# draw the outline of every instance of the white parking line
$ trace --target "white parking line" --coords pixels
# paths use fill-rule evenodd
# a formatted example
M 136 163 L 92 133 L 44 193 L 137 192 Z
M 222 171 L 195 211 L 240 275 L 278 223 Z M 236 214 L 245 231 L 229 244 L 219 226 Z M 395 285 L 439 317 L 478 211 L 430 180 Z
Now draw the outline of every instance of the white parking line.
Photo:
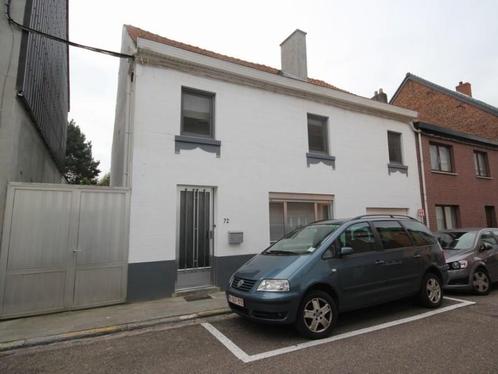
M 221 332 L 208 322 L 200 324 L 205 328 L 233 354 L 244 363 L 247 363 L 288 353 L 348 338 L 376 331 L 426 318 L 463 307 L 475 304 L 476 302 L 448 297 L 443 297 L 448 300 L 457 301 L 458 303 L 441 308 L 416 315 L 389 322 L 384 323 L 361 329 L 352 331 L 323 339 L 310 341 L 261 353 L 250 355 L 245 352 Z

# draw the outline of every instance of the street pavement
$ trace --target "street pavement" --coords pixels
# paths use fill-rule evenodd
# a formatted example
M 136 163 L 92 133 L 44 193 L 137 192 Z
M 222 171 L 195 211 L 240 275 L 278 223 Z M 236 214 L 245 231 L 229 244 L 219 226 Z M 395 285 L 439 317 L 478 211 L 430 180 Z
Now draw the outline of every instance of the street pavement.
M 417 306 L 409 299 L 341 315 L 332 339 L 340 340 L 320 342 L 316 346 L 306 347 L 309 341 L 298 336 L 292 328 L 258 325 L 233 315 L 188 322 L 177 326 L 166 326 L 38 347 L 21 349 L 0 354 L 0 373 L 241 373 L 319 373 L 498 373 L 498 290 L 494 290 L 490 295 L 483 297 L 461 294 L 447 295 L 453 298 L 476 302 L 472 305 L 455 300 L 444 300 L 444 312 L 427 316 L 428 310 Z M 244 362 L 226 347 L 252 358 L 252 362 Z M 206 323 L 220 336 L 216 336 L 205 327 Z M 285 354 L 285 350 L 295 345 L 295 351 Z

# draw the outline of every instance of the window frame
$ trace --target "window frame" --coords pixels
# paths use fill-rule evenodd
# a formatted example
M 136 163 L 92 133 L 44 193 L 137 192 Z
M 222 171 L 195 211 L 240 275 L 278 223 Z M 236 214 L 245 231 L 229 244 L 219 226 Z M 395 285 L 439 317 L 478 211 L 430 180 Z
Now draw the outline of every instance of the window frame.
M 388 154 L 389 164 L 394 165 L 404 165 L 403 145 L 402 134 L 402 133 L 390 130 L 387 131 Z M 392 134 L 398 136 L 399 142 L 399 155 L 400 161 L 393 161 L 391 160 L 390 141 L 390 134 Z
M 181 112 L 180 135 L 194 137 L 211 139 L 215 139 L 215 99 L 216 95 L 215 93 L 185 86 L 181 86 Z M 184 93 L 189 94 L 195 96 L 199 96 L 208 98 L 210 103 L 209 108 L 210 112 L 209 119 L 209 135 L 207 135 L 185 131 L 184 128 Z
M 494 205 L 486 205 L 484 206 L 485 210 L 485 214 L 486 224 L 488 228 L 493 228 L 497 227 L 497 221 L 496 210 Z M 491 217 L 491 223 L 489 220 Z
M 478 177 L 485 178 L 489 178 L 491 177 L 489 164 L 488 153 L 484 151 L 478 150 L 474 150 L 474 159 L 475 175 Z M 483 155 L 483 159 L 484 165 L 480 165 L 479 156 L 479 155 Z M 481 174 L 481 166 L 484 166 L 485 174 Z
M 429 145 L 429 156 L 431 166 L 431 170 L 443 173 L 455 173 L 455 166 L 454 161 L 453 146 L 447 144 L 434 142 L 430 142 Z M 451 170 L 443 170 L 441 166 L 441 158 L 439 150 L 441 148 L 447 148 L 449 153 L 450 169 Z M 436 147 L 436 153 L 437 157 L 438 167 L 437 169 L 433 168 L 432 162 L 431 151 L 432 147 Z
M 312 154 L 329 155 L 329 150 L 328 129 L 329 119 L 328 117 L 315 114 L 311 113 L 307 113 L 307 133 L 308 147 L 308 151 Z M 310 140 L 309 125 L 310 127 L 309 120 L 312 119 L 322 122 L 322 143 L 324 149 L 323 151 L 311 150 L 310 147 Z
M 273 198 L 270 196 L 268 203 L 268 214 L 270 219 L 271 211 L 271 204 L 274 203 L 283 204 L 283 236 L 275 240 L 272 240 L 271 235 L 271 222 L 269 219 L 269 233 L 270 245 L 276 242 L 293 230 L 287 231 L 288 227 L 288 203 L 308 203 L 313 204 L 314 212 L 314 221 L 327 220 L 333 219 L 333 205 L 334 201 L 333 199 L 327 200 L 321 200 L 319 195 L 315 200 L 307 198 L 300 199 L 298 198 L 294 199 L 288 198 Z M 319 215 L 324 212 L 320 210 L 323 206 L 327 206 L 328 210 L 327 212 L 328 218 L 319 219 Z
M 435 204 L 435 209 L 434 211 L 436 219 L 436 227 L 438 231 L 443 230 L 448 230 L 452 229 L 452 228 L 448 228 L 448 224 L 447 224 L 445 208 L 449 208 L 453 209 L 454 213 L 455 225 L 453 228 L 460 228 L 460 220 L 459 205 L 451 205 Z M 441 227 L 437 227 L 438 222 L 437 217 L 437 208 L 441 208 L 443 209 L 443 213 L 444 227 L 440 228 Z

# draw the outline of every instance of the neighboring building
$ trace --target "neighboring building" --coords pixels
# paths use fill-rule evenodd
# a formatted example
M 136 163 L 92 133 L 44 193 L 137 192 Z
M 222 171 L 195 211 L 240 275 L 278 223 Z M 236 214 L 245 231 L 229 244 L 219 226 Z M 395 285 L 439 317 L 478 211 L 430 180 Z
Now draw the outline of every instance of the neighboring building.
M 297 29 L 281 44 L 282 70 L 240 60 L 174 41 L 131 26 L 124 26 L 122 52 L 136 54 L 135 63 L 121 59 L 112 158 L 111 185 L 131 187 L 128 299 L 132 300 L 165 296 L 182 289 L 212 285 L 224 287 L 231 273 L 245 261 L 294 228 L 316 220 L 333 217 L 348 217 L 369 213 L 392 213 L 416 215 L 421 203 L 414 131 L 410 125 L 416 116 L 415 112 L 351 94 L 326 83 L 307 77 L 305 33 Z
M 476 227 L 489 226 L 496 227 L 498 202 L 498 108 L 472 98 L 470 83 L 460 83 L 456 88 L 457 92 L 442 87 L 411 74 L 407 75 L 390 102 L 396 105 L 418 111 L 420 121 L 414 125 L 422 132 L 419 138 L 422 153 L 418 156 L 424 171 L 421 183 L 425 186 L 425 202 L 427 219 L 431 229 L 436 230 L 455 227 Z
M 3 225 L 5 198 L 8 181 L 27 182 L 48 182 L 59 183 L 63 181 L 63 164 L 65 152 L 67 117 L 69 102 L 68 46 L 37 35 L 21 31 L 15 25 L 10 25 L 3 13 L 0 19 L 0 199 L 0 236 Z M 17 21 L 38 30 L 64 38 L 68 37 L 68 0 L 59 0 L 47 2 L 39 0 L 20 0 L 11 2 L 11 17 Z

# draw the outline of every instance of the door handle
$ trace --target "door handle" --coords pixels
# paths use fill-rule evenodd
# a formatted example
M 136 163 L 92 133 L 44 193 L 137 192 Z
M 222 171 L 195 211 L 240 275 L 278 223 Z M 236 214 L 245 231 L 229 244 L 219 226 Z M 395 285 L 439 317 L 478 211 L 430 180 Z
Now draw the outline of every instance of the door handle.
M 376 259 L 375 264 L 380 265 L 386 264 L 385 263 L 385 261 L 383 260 L 377 260 Z
M 421 256 L 421 254 L 417 254 L 413 255 L 413 258 L 420 258 Z
M 74 250 L 72 250 L 74 254 L 75 252 L 75 254 L 79 252 L 81 252 L 81 250 L 79 249 L 73 249 Z

